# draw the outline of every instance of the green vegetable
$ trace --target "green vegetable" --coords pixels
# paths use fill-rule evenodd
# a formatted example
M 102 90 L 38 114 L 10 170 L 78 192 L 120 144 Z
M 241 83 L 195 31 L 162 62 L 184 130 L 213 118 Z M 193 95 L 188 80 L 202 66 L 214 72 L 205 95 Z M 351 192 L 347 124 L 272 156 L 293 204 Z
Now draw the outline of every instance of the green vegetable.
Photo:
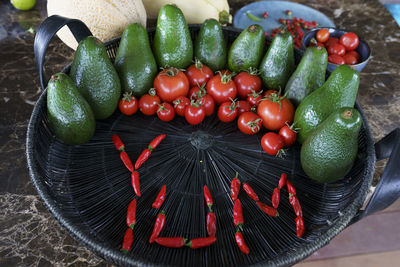
M 246 11 L 246 16 L 247 14 L 248 18 L 254 21 L 258 21 L 256 22 L 262 21 L 262 19 L 252 14 L 248 11 Z

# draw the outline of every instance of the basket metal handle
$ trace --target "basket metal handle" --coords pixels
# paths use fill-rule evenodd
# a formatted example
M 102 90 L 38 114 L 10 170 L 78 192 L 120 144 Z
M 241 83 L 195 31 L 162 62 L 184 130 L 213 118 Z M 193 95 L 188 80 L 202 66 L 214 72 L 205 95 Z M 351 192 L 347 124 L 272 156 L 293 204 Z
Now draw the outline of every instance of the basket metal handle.
M 388 207 L 400 197 L 400 128 L 397 128 L 390 133 L 375 144 L 376 157 L 378 161 L 388 158 L 389 159 L 379 182 L 376 187 L 375 191 L 365 209 L 360 211 L 354 218 L 352 222 L 358 221 L 368 215 Z
M 34 44 L 34 53 L 36 62 L 39 69 L 40 78 L 40 82 L 43 90 L 46 88 L 48 81 L 44 76 L 44 71 L 43 67 L 46 51 L 50 42 L 52 38 L 63 26 L 67 25 L 73 34 L 78 43 L 87 36 L 91 36 L 92 34 L 86 25 L 82 21 L 75 19 L 66 18 L 61 16 L 56 15 L 52 15 L 44 20 L 40 25 L 36 34 Z

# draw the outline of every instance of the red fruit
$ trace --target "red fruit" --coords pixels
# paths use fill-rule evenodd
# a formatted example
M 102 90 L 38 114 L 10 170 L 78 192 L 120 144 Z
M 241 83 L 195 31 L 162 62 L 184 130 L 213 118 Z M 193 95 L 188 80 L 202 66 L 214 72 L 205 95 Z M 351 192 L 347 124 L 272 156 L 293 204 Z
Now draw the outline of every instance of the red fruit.
M 329 55 L 328 58 L 328 62 L 335 64 L 341 65 L 346 63 L 345 62 L 343 58 L 343 57 L 336 55 Z
M 345 64 L 350 65 L 354 65 L 358 63 L 357 59 L 354 55 L 350 54 L 346 53 L 348 54 L 345 54 L 343 58 L 345 62 Z
M 356 34 L 352 32 L 349 32 L 344 34 L 340 37 L 340 41 L 339 42 L 344 46 L 347 51 L 351 51 L 357 48 L 359 43 L 359 39 L 357 35 Z
M 342 45 L 337 43 L 337 44 L 330 45 L 328 48 L 328 53 L 329 55 L 333 55 L 344 56 L 346 52 L 346 50 L 344 46 Z

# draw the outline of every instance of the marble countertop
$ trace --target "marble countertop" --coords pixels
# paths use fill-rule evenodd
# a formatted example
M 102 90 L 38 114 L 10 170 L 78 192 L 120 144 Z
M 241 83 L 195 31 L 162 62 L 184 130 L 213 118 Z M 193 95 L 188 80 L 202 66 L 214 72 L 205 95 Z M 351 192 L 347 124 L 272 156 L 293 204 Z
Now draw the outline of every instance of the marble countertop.
M 37 265 L 41 266 L 68 265 L 82 266 L 88 264 L 95 266 L 109 266 L 106 262 L 73 239 L 57 222 L 45 208 L 32 183 L 28 173 L 25 154 L 25 142 L 27 126 L 33 107 L 41 92 L 38 72 L 34 60 L 33 49 L 34 35 L 27 30 L 32 27 L 36 28 L 46 16 L 46 1 L 39 0 L 35 8 L 27 12 L 18 12 L 6 1 L 0 1 L 0 127 L 1 135 L 0 160 L 0 266 L 26 266 Z M 397 87 L 400 83 L 400 30 L 389 13 L 378 1 L 370 0 L 337 1 L 329 0 L 300 0 L 299 2 L 317 9 L 331 18 L 339 28 L 346 29 L 357 33 L 371 45 L 373 56 L 367 67 L 362 71 L 358 100 L 363 108 L 371 128 L 375 142 L 400 125 L 400 91 Z M 59 71 L 72 60 L 73 52 L 55 37 L 48 49 L 46 61 L 46 69 L 50 74 Z M 231 0 L 232 13 L 250 1 Z M 383 163 L 377 163 L 376 177 L 379 177 L 383 169 Z

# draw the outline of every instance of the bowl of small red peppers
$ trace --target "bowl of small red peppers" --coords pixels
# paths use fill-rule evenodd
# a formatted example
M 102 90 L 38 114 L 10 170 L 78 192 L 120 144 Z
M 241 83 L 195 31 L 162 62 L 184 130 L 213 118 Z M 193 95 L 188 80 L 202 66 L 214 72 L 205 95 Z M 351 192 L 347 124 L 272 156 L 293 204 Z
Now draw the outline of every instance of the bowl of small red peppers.
M 368 44 L 364 40 L 360 39 L 356 33 L 338 29 L 325 27 L 325 28 L 318 27 L 308 32 L 304 37 L 302 41 L 302 49 L 305 49 L 310 46 L 322 46 L 328 51 L 328 63 L 327 68 L 329 72 L 331 72 L 340 65 L 346 64 L 360 72 L 367 64 L 371 57 L 371 50 Z

